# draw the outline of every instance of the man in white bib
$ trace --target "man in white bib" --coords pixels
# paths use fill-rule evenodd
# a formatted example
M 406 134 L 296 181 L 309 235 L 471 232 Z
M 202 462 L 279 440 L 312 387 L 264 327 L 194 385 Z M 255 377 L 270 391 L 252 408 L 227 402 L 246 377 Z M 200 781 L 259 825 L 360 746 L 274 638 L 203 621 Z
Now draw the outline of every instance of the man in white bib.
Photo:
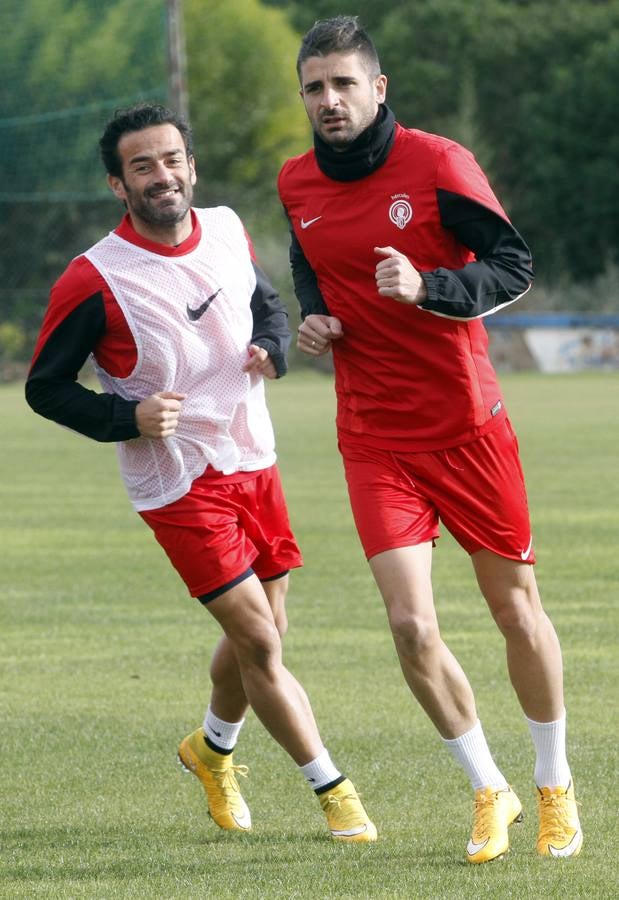
M 224 630 L 211 662 L 212 692 L 203 725 L 180 742 L 179 761 L 199 778 L 206 791 L 210 815 L 223 830 L 249 830 L 252 821 L 235 777 L 247 767 L 233 765 L 233 751 L 249 705 L 276 741 L 289 753 L 317 795 L 333 839 L 348 842 L 374 841 L 377 834 L 350 781 L 335 766 L 321 740 L 306 693 L 281 661 L 281 636 L 286 630 L 285 602 L 289 569 L 302 565 L 302 557 L 291 529 L 277 467 L 271 421 L 265 402 L 263 379 L 285 375 L 289 333 L 285 308 L 254 258 L 252 243 L 236 213 L 227 208 L 194 209 L 191 205 L 196 174 L 189 126 L 163 106 L 143 105 L 118 112 L 106 127 L 99 146 L 111 189 L 128 211 L 117 228 L 71 262 L 52 290 L 26 386 L 27 401 L 36 412 L 95 440 L 116 442 L 121 473 L 131 502 L 153 532 L 193 596 L 199 599 Z M 104 392 L 92 392 L 78 383 L 77 374 L 91 356 Z

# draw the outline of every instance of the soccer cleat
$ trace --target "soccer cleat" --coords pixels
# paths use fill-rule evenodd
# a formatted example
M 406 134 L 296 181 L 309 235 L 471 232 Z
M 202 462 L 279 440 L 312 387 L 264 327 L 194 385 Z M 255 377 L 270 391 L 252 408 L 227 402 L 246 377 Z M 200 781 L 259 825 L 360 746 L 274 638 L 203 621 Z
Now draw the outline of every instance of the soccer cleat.
M 370 820 L 351 781 L 346 779 L 335 787 L 323 793 L 318 795 L 319 802 L 326 815 L 328 827 L 334 840 L 345 842 L 372 842 L 377 840 L 377 831 L 375 826 Z
M 573 783 L 571 781 L 567 788 L 557 787 L 548 787 L 538 788 L 539 830 L 537 844 L 537 850 L 541 855 L 559 858 L 575 856 L 580 852 L 583 841 L 583 834 L 580 825 L 574 793 Z
M 494 790 L 489 787 L 476 790 L 472 836 L 467 845 L 466 857 L 468 862 L 475 864 L 487 862 L 500 857 L 509 850 L 508 826 L 522 820 L 522 805 L 510 786 L 501 790 Z
M 205 742 L 203 729 L 199 728 L 183 739 L 178 750 L 178 759 L 182 766 L 197 777 L 202 784 L 207 795 L 209 814 L 218 826 L 226 830 L 249 830 L 251 826 L 251 818 L 249 810 L 241 795 L 236 775 L 247 776 L 248 766 L 235 766 L 232 762 L 232 754 L 224 755 L 213 751 Z

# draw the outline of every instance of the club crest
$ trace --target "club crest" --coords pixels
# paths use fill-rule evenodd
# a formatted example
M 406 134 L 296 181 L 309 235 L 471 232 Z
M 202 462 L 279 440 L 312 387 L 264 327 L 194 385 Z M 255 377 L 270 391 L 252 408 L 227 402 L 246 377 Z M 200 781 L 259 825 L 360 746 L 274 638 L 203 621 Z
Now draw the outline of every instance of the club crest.
M 404 199 L 409 195 L 395 195 L 392 199 L 393 201 L 389 210 L 389 218 L 400 230 L 404 229 L 412 218 L 413 214 L 413 209 L 408 199 Z

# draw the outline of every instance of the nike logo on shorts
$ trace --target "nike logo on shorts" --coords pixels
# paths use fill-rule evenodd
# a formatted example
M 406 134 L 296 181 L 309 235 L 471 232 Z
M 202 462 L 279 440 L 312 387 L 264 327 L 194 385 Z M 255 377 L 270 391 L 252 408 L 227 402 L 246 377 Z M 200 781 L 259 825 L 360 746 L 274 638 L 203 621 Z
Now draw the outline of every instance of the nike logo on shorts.
M 305 221 L 302 217 L 300 224 L 302 229 L 304 230 L 314 223 L 315 222 L 322 218 L 322 216 L 320 215 L 307 221 Z
M 532 547 L 532 535 L 526 550 L 523 551 L 522 550 L 520 554 L 522 561 L 526 561 L 530 555 Z

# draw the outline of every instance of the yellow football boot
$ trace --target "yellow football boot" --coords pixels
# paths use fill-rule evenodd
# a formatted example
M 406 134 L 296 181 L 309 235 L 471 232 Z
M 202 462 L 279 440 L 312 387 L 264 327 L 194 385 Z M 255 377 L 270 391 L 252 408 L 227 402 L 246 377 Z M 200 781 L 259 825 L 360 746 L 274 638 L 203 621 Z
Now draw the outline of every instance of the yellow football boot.
M 466 857 L 468 862 L 475 864 L 487 862 L 500 857 L 509 850 L 508 826 L 522 820 L 522 806 L 511 787 L 500 790 L 486 788 L 478 789 L 475 794 L 472 836 L 467 845 Z
M 335 787 L 323 793 L 318 795 L 319 802 L 326 815 L 328 827 L 334 840 L 345 842 L 372 842 L 377 840 L 377 831 L 375 826 L 370 820 L 351 781 L 346 779 Z
M 538 788 L 538 798 L 539 830 L 537 844 L 537 850 L 541 855 L 562 858 L 575 856 L 580 852 L 583 841 L 583 834 L 580 825 L 574 793 L 573 783 L 570 783 L 566 789 L 561 787 L 548 787 Z
M 197 777 L 202 784 L 207 795 L 209 814 L 218 826 L 226 830 L 241 830 L 246 831 L 251 828 L 251 818 L 249 810 L 240 792 L 236 775 L 247 776 L 248 767 L 233 765 L 232 754 L 224 755 L 213 751 L 205 742 L 203 729 L 199 728 L 183 739 L 178 750 L 178 759 L 182 766 Z

